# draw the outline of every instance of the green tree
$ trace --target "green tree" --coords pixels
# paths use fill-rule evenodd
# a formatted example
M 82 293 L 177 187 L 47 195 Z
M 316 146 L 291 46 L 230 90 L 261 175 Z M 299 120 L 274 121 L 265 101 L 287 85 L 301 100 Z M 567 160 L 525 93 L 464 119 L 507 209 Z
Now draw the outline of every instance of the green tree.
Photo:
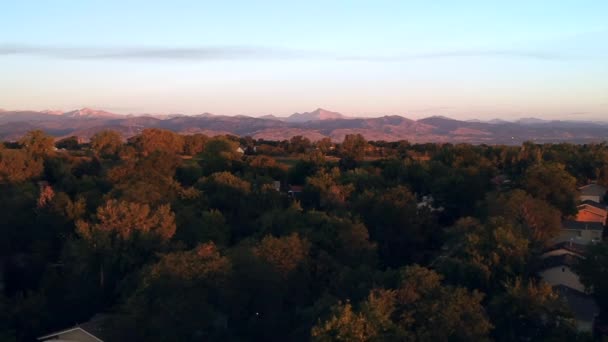
M 158 151 L 177 154 L 183 152 L 184 148 L 184 137 L 171 131 L 153 128 L 148 128 L 143 130 L 141 134 L 140 134 L 130 139 L 137 150 L 145 155 L 148 155 L 154 152 Z
M 300 135 L 292 137 L 289 141 L 288 153 L 305 153 L 310 149 L 312 145 L 310 140 L 308 138 L 301 136 L 298 136 Z
M 27 153 L 36 157 L 42 157 L 48 154 L 53 152 L 54 148 L 54 138 L 50 136 L 45 134 L 42 130 L 35 130 L 29 132 L 19 140 L 19 144 L 23 146 L 23 147 Z
M 334 168 L 328 172 L 324 170 L 321 170 L 314 175 L 307 178 L 304 190 L 304 194 L 311 204 L 324 209 L 329 209 L 344 206 L 346 203 L 353 190 L 353 186 L 349 184 L 345 185 L 339 183 L 340 173 L 340 169 Z
M 71 245 L 65 258 L 77 258 L 73 276 L 86 279 L 95 279 L 97 284 L 88 284 L 95 287 L 91 290 L 101 294 L 106 303 L 112 303 L 118 291 L 117 287 L 120 282 L 124 282 L 126 276 L 132 276 L 132 272 L 136 271 L 146 263 L 153 259 L 154 253 L 161 251 L 166 242 L 174 235 L 176 228 L 174 215 L 169 206 L 165 205 L 153 208 L 145 204 L 113 200 L 109 200 L 98 208 L 94 219 L 88 221 L 80 220 L 76 222 L 76 230 L 79 240 L 75 240 Z
M 608 269 L 606 265 L 608 265 L 608 243 L 603 242 L 588 247 L 585 258 L 580 261 L 575 267 L 575 271 L 578 273 L 580 281 L 584 284 L 587 289 L 592 290 L 593 295 L 600 307 L 602 314 L 603 322 L 607 321 L 606 316 L 608 313 Z
M 370 292 L 367 300 L 362 303 L 359 311 L 355 313 L 349 303 L 339 305 L 333 309 L 333 316 L 324 322 L 319 322 L 312 330 L 313 339 L 321 341 L 373 341 L 396 340 L 421 341 L 479 341 L 488 340 L 488 334 L 492 327 L 481 304 L 484 295 L 476 291 L 470 292 L 463 288 L 442 285 L 440 275 L 428 269 L 415 265 L 406 268 L 402 271 L 400 285 L 395 289 L 376 289 Z
M 561 226 L 561 212 L 543 200 L 534 198 L 522 190 L 517 189 L 509 192 L 500 194 L 492 193 L 487 196 L 486 204 L 489 216 L 500 216 L 514 223 L 522 226 L 531 240 L 533 246 L 542 249 L 558 234 Z
M 365 223 L 369 229 L 371 238 L 378 243 L 379 254 L 383 264 L 393 267 L 398 267 L 414 261 L 422 262 L 432 250 L 438 248 L 437 229 L 431 214 L 428 210 L 418 210 L 416 197 L 403 185 L 391 188 L 386 188 L 376 194 L 366 190 L 355 203 L 354 208 L 362 216 Z
M 577 198 L 577 194 L 576 179 L 564 169 L 564 165 L 554 164 L 538 164 L 528 168 L 524 176 L 523 183 L 524 189 L 534 197 L 545 201 L 549 203 L 560 210 L 564 216 L 576 215 L 577 210 L 576 206 Z
M 299 237 L 298 233 L 294 233 L 289 236 L 278 238 L 271 236 L 264 237 L 254 250 L 254 255 L 270 264 L 284 277 L 286 277 L 297 268 L 306 262 L 310 246 L 308 241 Z
M 460 220 L 452 227 L 448 229 L 447 251 L 435 261 L 442 272 L 450 281 L 465 285 L 471 288 L 495 290 L 500 283 L 523 274 L 529 257 L 529 240 L 518 227 L 514 226 L 501 218 L 491 218 L 486 224 L 472 218 L 465 218 Z
M 78 137 L 74 136 L 70 136 L 57 141 L 55 145 L 58 149 L 75 150 L 79 149 L 80 145 L 79 142 Z
M 396 329 L 390 317 L 394 310 L 394 296 L 387 292 L 383 292 L 379 296 L 375 294 L 371 294 L 368 300 L 369 304 L 365 303 L 361 311 L 356 313 L 349 301 L 343 303 L 341 302 L 331 308 L 331 318 L 324 322 L 320 322 L 312 328 L 311 334 L 314 341 L 327 342 L 333 341 L 356 342 L 380 341 L 384 338 L 389 336 L 396 340 L 405 338 L 405 333 L 400 331 L 396 332 L 391 332 Z M 378 300 L 379 297 L 384 300 Z
M 111 169 L 107 173 L 107 178 L 113 186 L 110 196 L 117 198 L 121 198 L 128 201 L 152 204 L 156 204 L 169 203 L 175 200 L 186 191 L 174 178 L 177 168 L 182 164 L 182 160 L 179 156 L 167 152 L 157 151 L 145 156 L 139 156 L 137 159 L 124 161 Z
M 43 171 L 43 163 L 42 159 L 33 157 L 23 150 L 5 149 L 0 150 L 0 183 L 16 183 L 39 177 Z
M 202 154 L 201 155 L 200 164 L 205 174 L 208 175 L 215 172 L 230 171 L 237 162 L 241 160 L 241 155 L 237 152 L 238 144 L 224 137 L 214 137 L 208 141 Z
M 520 278 L 505 283 L 505 290 L 496 296 L 490 301 L 489 310 L 493 321 L 496 326 L 494 336 L 497 341 L 550 341 L 575 340 L 576 332 L 573 318 L 566 308 L 564 303 L 548 284 L 543 282 L 536 282 L 532 280 L 525 282 Z
M 99 156 L 106 157 L 116 156 L 123 145 L 123 141 L 122 137 L 118 132 L 109 130 L 105 130 L 95 134 L 91 138 L 91 147 Z
M 316 143 L 316 147 L 324 154 L 326 154 L 330 152 L 334 146 L 334 145 L 330 138 L 326 137 L 324 138 L 323 138 Z
M 274 180 L 282 179 L 284 176 L 286 171 L 286 167 L 278 163 L 274 158 L 267 156 L 260 155 L 254 157 L 249 160 L 249 166 L 253 174 L 253 178 L 261 178 L 265 177 L 269 179 Z
M 257 209 L 251 205 L 251 184 L 248 182 L 228 172 L 217 172 L 201 180 L 200 184 L 198 185 L 208 199 L 209 207 L 220 211 L 226 218 L 233 228 L 231 234 L 233 238 L 240 238 L 252 234 L 256 228 L 253 222 L 253 215 L 256 215 Z
M 118 316 L 113 323 L 118 327 L 119 333 L 116 340 L 181 341 L 224 340 L 230 338 L 231 331 L 228 327 L 228 318 L 222 307 L 222 303 L 231 274 L 231 261 L 226 257 L 221 255 L 213 243 L 206 243 L 190 251 L 169 253 L 165 255 L 155 264 L 145 270 L 137 289 L 123 307 L 123 314 Z
M 209 139 L 206 135 L 202 134 L 195 134 L 189 135 L 184 136 L 184 154 L 192 156 L 196 155 L 200 153 L 204 150 L 206 144 Z
M 347 134 L 342 142 L 339 146 L 340 164 L 341 169 L 351 169 L 357 166 L 357 163 L 363 160 L 365 155 L 365 151 L 368 145 L 367 142 L 361 134 Z
M 367 146 L 367 142 L 364 137 L 360 134 L 347 134 L 344 139 L 340 147 L 340 155 L 344 158 L 355 161 L 360 161 L 364 158 L 365 150 Z
M 220 246 L 224 246 L 229 243 L 231 234 L 231 229 L 222 213 L 218 210 L 214 209 L 202 211 L 202 213 L 198 207 L 194 208 L 189 207 L 176 212 L 177 229 L 175 238 L 180 241 L 184 242 L 188 246 L 192 247 L 198 244 L 211 241 Z

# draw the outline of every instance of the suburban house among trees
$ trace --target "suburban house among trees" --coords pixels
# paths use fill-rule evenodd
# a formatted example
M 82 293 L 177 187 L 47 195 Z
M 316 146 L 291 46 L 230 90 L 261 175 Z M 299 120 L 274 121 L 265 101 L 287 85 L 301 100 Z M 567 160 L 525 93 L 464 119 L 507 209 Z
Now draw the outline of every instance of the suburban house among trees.
M 592 331 L 594 319 L 599 313 L 599 308 L 590 293 L 581 282 L 578 275 L 573 269 L 576 263 L 585 258 L 585 250 L 587 245 L 594 244 L 601 242 L 607 222 L 608 210 L 603 202 L 606 194 L 606 187 L 593 183 L 579 188 L 581 203 L 577 206 L 578 212 L 574 220 L 569 220 L 562 222 L 560 233 L 554 242 L 541 257 L 542 265 L 538 275 L 556 290 L 567 304 L 574 315 L 578 329 L 582 331 Z
M 608 210 L 606 209 L 606 205 L 591 201 L 592 200 L 587 200 L 578 205 L 578 213 L 576 217 L 576 221 L 581 222 L 596 222 L 600 223 L 605 226 L 608 222 L 607 223 L 608 214 Z
M 597 203 L 604 203 L 608 190 L 607 188 L 599 184 L 595 183 L 591 183 L 579 188 L 580 196 L 580 200 L 583 202 L 587 201 L 591 201 Z

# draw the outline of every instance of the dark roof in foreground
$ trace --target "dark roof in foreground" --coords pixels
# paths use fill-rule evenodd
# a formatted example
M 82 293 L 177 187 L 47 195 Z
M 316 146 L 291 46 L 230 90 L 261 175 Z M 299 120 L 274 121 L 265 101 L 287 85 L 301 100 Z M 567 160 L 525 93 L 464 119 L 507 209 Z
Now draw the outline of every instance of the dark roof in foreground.
M 543 259 L 541 269 L 545 270 L 550 268 L 562 266 L 572 266 L 576 264 L 581 257 L 576 256 L 569 254 L 564 254 L 560 255 L 552 256 Z
M 105 324 L 109 316 L 102 314 L 97 314 L 88 321 L 69 328 L 63 329 L 44 336 L 38 338 L 38 340 L 44 339 L 65 333 L 77 329 L 81 329 L 101 341 L 111 341 L 111 335 Z
M 105 341 L 108 341 L 109 336 L 109 332 L 105 324 L 109 316 L 101 314 L 97 314 L 92 318 L 88 321 L 79 325 L 82 329 L 88 332 Z
M 587 249 L 587 245 L 580 244 L 570 241 L 562 241 L 564 242 L 557 243 L 548 247 L 543 250 L 543 253 L 545 253 L 557 250 L 562 249 L 581 255 L 585 253 Z
M 558 285 L 553 287 L 560 296 L 566 301 L 574 316 L 578 320 L 590 322 L 593 321 L 594 317 L 599 314 L 599 308 L 592 296 L 584 293 L 563 285 Z

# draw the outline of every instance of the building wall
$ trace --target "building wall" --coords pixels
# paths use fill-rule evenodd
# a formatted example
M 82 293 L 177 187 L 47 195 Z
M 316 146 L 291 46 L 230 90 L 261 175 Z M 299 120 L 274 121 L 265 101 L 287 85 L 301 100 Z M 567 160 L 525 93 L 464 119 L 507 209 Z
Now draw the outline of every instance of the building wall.
M 602 231 L 598 230 L 583 230 L 581 233 L 582 237 L 588 241 L 590 242 L 593 240 L 601 241 L 602 239 Z
M 562 229 L 560 232 L 558 237 L 553 241 L 554 243 L 571 241 L 575 243 L 580 244 L 586 245 L 591 243 L 593 239 L 597 239 L 602 240 L 602 231 L 596 230 L 570 230 Z
M 578 275 L 571 270 L 569 266 L 560 266 L 547 269 L 538 274 L 548 283 L 553 286 L 560 285 L 564 285 L 576 290 L 583 292 L 585 292 L 585 288 L 580 282 Z
M 581 195 L 580 198 L 581 202 L 582 201 L 590 200 L 597 203 L 600 203 L 600 196 L 596 195 Z
M 587 222 L 599 222 L 605 225 L 606 219 L 607 218 L 603 215 L 597 214 L 587 210 L 581 209 L 578 213 L 576 219 L 576 221 Z

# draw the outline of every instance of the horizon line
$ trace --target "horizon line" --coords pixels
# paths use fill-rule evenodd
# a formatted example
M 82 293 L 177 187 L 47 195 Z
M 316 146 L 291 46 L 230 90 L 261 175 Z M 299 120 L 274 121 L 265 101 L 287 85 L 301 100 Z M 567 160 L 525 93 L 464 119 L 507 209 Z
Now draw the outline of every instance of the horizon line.
M 60 116 L 72 112 L 88 110 L 107 113 L 113 115 L 125 117 L 159 117 L 178 116 L 193 117 L 207 115 L 221 117 L 244 117 L 267 120 L 273 120 L 269 116 L 273 117 L 280 120 L 287 119 L 295 115 L 312 113 L 320 110 L 341 115 L 342 118 L 328 120 L 345 120 L 370 119 L 395 116 L 410 120 L 417 121 L 433 118 L 438 118 L 456 121 L 467 122 L 492 123 L 494 121 L 500 121 L 508 123 L 516 123 L 523 120 L 535 120 L 543 122 L 576 122 L 599 123 L 608 123 L 608 120 L 586 119 L 579 120 L 562 118 L 558 119 L 545 119 L 533 116 L 523 116 L 514 118 L 509 120 L 496 117 L 484 120 L 475 118 L 463 119 L 456 119 L 450 116 L 442 114 L 435 114 L 414 119 L 403 114 L 382 114 L 375 116 L 355 116 L 341 113 L 337 111 L 329 110 L 319 107 L 314 110 L 283 115 L 269 114 L 262 114 L 258 116 L 243 114 L 218 114 L 205 111 L 200 113 L 190 114 L 186 114 L 177 112 L 155 113 L 136 112 L 124 113 L 116 113 L 106 107 L 86 106 L 66 111 L 62 109 L 45 109 L 41 110 L 29 109 L 8 109 L 0 108 L 0 117 L 3 113 L 12 112 L 16 113 L 23 112 L 32 112 L 44 114 Z M 571 113 L 567 115 L 579 115 L 582 113 Z

